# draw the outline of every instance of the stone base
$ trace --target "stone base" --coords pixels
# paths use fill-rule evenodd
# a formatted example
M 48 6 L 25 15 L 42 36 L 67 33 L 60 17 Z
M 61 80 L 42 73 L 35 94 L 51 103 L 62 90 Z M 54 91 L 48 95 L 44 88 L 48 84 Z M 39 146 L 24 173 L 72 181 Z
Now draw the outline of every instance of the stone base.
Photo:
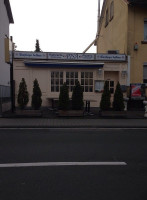
M 83 110 L 59 110 L 58 112 L 58 116 L 67 117 L 72 117 L 83 116 Z
M 16 110 L 15 113 L 16 116 L 19 117 L 41 117 L 42 115 L 42 114 L 41 110 Z
M 126 117 L 127 113 L 126 111 L 101 111 L 100 114 L 101 117 Z

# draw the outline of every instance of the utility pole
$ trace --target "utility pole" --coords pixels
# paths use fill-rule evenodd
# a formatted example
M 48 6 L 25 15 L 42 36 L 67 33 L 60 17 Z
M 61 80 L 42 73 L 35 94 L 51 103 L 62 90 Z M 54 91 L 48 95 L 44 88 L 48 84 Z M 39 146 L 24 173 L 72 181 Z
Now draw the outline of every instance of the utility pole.
M 85 53 L 89 50 L 89 49 L 97 40 L 99 36 L 99 31 L 100 17 L 100 0 L 98 0 L 98 11 L 97 24 L 97 30 L 96 37 L 92 43 L 82 52 Z

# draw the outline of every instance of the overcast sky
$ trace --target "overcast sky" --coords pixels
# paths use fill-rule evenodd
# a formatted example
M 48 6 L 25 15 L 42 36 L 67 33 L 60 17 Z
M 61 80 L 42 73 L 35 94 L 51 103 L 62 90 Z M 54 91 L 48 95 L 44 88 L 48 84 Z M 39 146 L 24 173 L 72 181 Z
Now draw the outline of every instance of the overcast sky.
M 14 19 L 14 24 L 10 25 L 10 35 L 13 36 L 13 39 L 17 46 L 17 50 L 30 51 L 34 51 L 35 47 L 36 39 L 39 39 L 40 44 L 40 48 L 44 51 L 49 52 L 83 52 L 87 47 L 95 38 L 97 30 L 98 1 L 99 0 L 10 0 L 12 10 Z M 87 52 L 92 53 L 96 53 L 96 47 L 94 46 Z M 101 6 L 103 1 L 101 0 Z

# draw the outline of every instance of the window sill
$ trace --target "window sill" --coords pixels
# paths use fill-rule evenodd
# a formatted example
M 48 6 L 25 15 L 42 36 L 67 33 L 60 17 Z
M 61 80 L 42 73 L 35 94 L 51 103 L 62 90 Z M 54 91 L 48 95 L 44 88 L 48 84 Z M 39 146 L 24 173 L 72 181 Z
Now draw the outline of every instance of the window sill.
M 147 44 L 147 40 L 143 41 L 140 42 L 143 44 Z

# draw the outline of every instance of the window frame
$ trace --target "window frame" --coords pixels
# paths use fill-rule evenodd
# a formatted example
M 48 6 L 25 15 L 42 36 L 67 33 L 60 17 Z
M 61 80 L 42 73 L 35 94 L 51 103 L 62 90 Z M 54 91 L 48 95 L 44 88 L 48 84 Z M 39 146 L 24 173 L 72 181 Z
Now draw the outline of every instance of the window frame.
M 112 1 L 110 5 L 110 21 L 113 19 L 114 15 L 114 1 Z
M 147 19 L 144 19 L 144 41 L 147 42 Z
M 50 78 L 51 82 L 51 92 L 60 92 L 61 85 L 62 87 L 64 82 L 63 78 L 64 80 L 64 75 L 63 71 L 51 71 L 51 79 Z M 55 75 L 52 76 L 53 73 Z
M 91 71 L 86 72 L 88 71 L 82 71 L 81 74 L 81 85 L 83 88 L 83 92 L 87 93 L 88 92 L 92 93 L 94 90 L 94 85 L 93 72 Z
M 78 81 L 78 78 L 79 72 L 77 71 L 66 71 L 66 76 L 65 74 L 66 78 L 66 83 L 69 89 L 69 92 L 72 92 L 73 90 L 74 85 L 75 87 L 76 81 Z M 73 72 L 73 76 L 72 78 L 72 74 Z M 72 83 L 73 80 L 73 85 Z
M 109 22 L 109 11 L 107 7 L 106 13 L 105 26 L 106 28 L 108 26 Z
M 107 83 L 108 81 L 109 90 L 111 94 L 114 94 L 115 92 L 115 81 L 113 80 L 106 80 Z M 113 86 L 111 85 L 113 82 Z M 112 91 L 113 91 L 113 92 L 112 93 Z

